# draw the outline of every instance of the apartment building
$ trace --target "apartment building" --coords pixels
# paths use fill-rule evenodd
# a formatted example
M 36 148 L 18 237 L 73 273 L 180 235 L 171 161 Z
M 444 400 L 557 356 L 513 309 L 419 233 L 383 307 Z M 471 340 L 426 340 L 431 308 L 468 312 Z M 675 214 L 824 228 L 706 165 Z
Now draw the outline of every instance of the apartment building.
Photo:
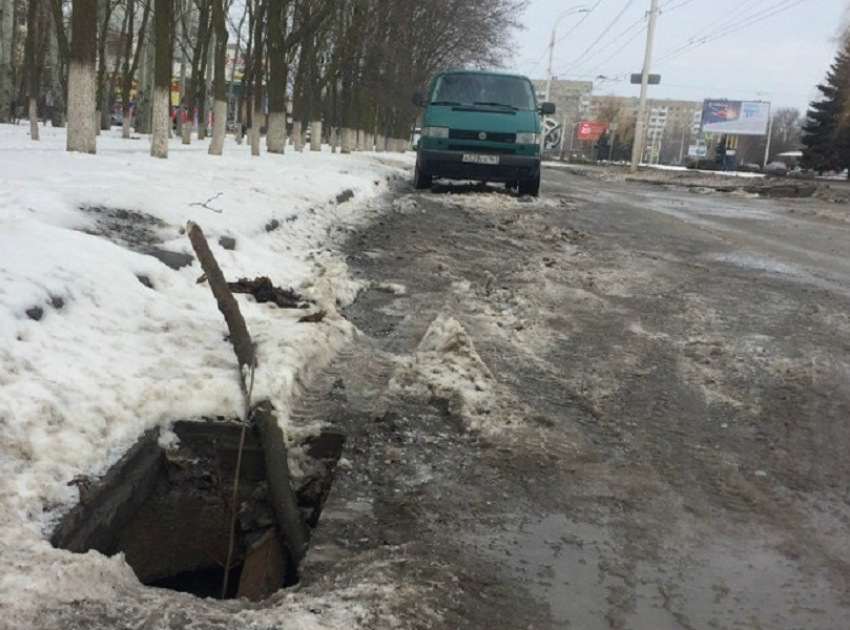
M 703 102 L 666 99 L 649 99 L 647 103 L 647 113 L 644 160 L 679 163 L 686 154 L 688 146 L 699 136 Z M 639 107 L 639 97 L 594 96 L 591 100 L 589 115 L 592 119 L 602 120 L 614 117 L 624 129 L 634 129 Z

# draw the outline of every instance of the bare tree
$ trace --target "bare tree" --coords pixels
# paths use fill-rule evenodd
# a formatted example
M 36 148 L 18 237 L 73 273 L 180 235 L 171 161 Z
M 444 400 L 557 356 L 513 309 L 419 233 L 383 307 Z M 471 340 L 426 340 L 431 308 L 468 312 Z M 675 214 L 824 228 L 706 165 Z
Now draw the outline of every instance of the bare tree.
M 795 108 L 783 107 L 777 109 L 773 115 L 773 119 L 771 133 L 771 153 L 776 154 L 801 148 L 801 139 L 803 119 L 801 112 Z
M 73 0 L 71 20 L 72 28 L 72 37 L 70 45 L 70 59 L 68 69 L 68 115 L 67 150 L 88 153 L 96 153 L 96 133 L 95 122 L 96 100 L 96 73 L 97 27 L 98 9 L 97 0 Z
M 152 132 L 151 153 L 152 157 L 167 158 L 170 129 L 170 100 L 172 65 L 171 29 L 173 0 L 155 0 L 154 9 L 155 51 L 154 86 L 152 102 Z
M 30 135 L 32 140 L 39 140 L 39 113 L 38 102 L 42 94 L 41 85 L 42 71 L 46 49 L 47 21 L 47 13 L 44 0 L 29 0 L 27 16 L 28 25 L 25 46 L 26 80 L 28 103 L 28 116 L 30 124 Z
M 127 0 L 125 11 L 125 24 L 122 30 L 124 34 L 121 75 L 122 138 L 129 139 L 132 122 L 130 96 L 144 46 L 141 40 L 146 32 L 152 3 L 141 0 Z M 141 3 L 142 15 L 140 24 L 136 28 L 137 12 Z M 138 40 L 135 46 L 133 40 Z
M 251 62 L 252 89 L 250 142 L 252 156 L 260 156 L 260 128 L 263 118 L 263 79 L 264 73 L 263 44 L 265 40 L 265 32 L 264 28 L 267 8 L 267 0 L 256 0 L 253 17 L 253 58 Z
M 12 70 L 13 16 L 15 9 L 15 0 L 0 0 L 0 123 L 11 121 L 11 114 L 13 95 L 13 89 Z
M 225 68 L 228 34 L 226 25 L 224 0 L 212 0 L 212 20 L 215 37 L 214 86 L 213 133 L 211 142 L 208 151 L 210 155 L 222 155 L 224 140 L 227 117 L 227 88 L 225 84 Z

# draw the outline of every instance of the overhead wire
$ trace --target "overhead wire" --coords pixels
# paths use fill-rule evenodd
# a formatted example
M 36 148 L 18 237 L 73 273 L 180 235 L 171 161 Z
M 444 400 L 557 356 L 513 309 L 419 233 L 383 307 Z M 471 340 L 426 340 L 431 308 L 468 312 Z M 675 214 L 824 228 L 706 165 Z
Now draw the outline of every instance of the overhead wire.
M 772 17 L 810 0 L 780 0 L 766 9 L 726 25 L 698 38 L 692 38 L 686 43 L 662 55 L 654 64 L 658 66 L 668 62 L 694 49 L 722 38 L 758 22 Z
M 556 44 L 562 41 L 578 28 L 589 16 L 604 0 L 597 0 L 596 2 L 572 28 L 554 42 Z M 527 73 L 532 75 L 547 54 L 549 46 L 546 47 Z
M 609 49 L 616 44 L 624 37 L 628 35 L 631 31 L 645 22 L 645 15 L 638 19 L 622 30 L 613 38 L 603 45 L 597 48 L 585 59 L 585 63 Z M 605 63 L 618 53 L 639 34 L 647 27 L 644 25 L 625 44 L 615 51 L 614 55 L 605 59 Z M 571 68 L 576 66 L 575 63 Z
M 598 37 L 569 65 L 565 71 L 565 73 L 578 65 L 595 47 L 608 33 L 617 23 L 634 2 L 634 0 L 628 0 L 623 7 L 604 29 Z

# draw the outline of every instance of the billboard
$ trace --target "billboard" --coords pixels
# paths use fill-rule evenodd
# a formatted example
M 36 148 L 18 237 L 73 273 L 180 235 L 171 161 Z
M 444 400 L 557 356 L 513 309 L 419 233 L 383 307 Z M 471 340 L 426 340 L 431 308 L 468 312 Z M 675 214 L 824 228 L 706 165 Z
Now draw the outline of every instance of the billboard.
M 715 99 L 706 99 L 703 106 L 702 119 L 702 129 L 703 133 L 720 134 L 757 135 L 766 135 L 770 118 L 770 103 L 759 101 L 735 101 Z
M 581 121 L 578 126 L 578 140 L 598 140 L 602 134 L 606 131 L 608 125 L 606 122 L 588 121 Z

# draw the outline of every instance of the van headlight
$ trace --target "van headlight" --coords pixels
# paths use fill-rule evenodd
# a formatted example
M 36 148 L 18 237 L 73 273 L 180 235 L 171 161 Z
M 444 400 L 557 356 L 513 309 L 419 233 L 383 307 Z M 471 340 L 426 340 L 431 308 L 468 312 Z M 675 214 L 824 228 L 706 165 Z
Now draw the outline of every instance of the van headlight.
M 540 140 L 540 134 L 536 133 L 522 132 L 516 134 L 516 144 L 539 144 Z
M 449 137 L 449 129 L 446 127 L 423 127 L 421 131 L 422 137 L 441 138 L 446 139 Z

